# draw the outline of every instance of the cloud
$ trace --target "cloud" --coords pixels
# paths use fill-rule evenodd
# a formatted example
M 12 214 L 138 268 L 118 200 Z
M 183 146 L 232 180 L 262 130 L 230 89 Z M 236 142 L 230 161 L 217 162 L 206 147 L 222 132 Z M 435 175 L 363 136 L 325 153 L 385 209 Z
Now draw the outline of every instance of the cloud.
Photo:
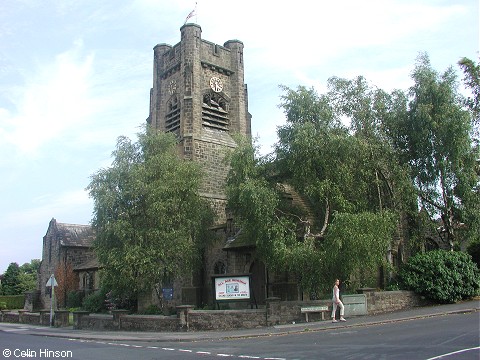
M 44 194 L 32 199 L 29 207 L 25 207 L 20 210 L 4 214 L 0 223 L 0 229 L 4 230 L 8 228 L 11 229 L 19 229 L 23 227 L 27 218 L 29 225 L 39 225 L 44 226 L 51 218 L 53 214 L 61 214 L 66 218 L 77 217 L 73 222 L 86 223 L 90 219 L 78 219 L 77 210 L 86 208 L 91 209 L 93 208 L 92 200 L 88 197 L 88 193 L 83 190 L 74 190 L 58 194 Z M 58 219 L 63 222 L 72 222 L 72 220 L 66 219 Z
M 50 64 L 38 64 L 32 79 L 27 79 L 23 88 L 19 89 L 12 95 L 11 101 L 15 106 L 15 111 L 10 111 L 6 109 L 0 109 L 0 141 L 13 147 L 14 151 L 33 156 L 44 144 L 61 135 L 70 127 L 80 122 L 91 113 L 91 101 L 89 97 L 89 92 L 94 54 L 82 56 L 82 41 L 76 41 L 72 49 L 56 56 L 54 62 Z
M 449 19 L 465 12 L 465 7 L 454 4 L 420 4 L 416 1 L 408 1 L 380 0 L 363 2 L 359 1 L 313 2 L 298 1 L 288 3 L 283 6 L 272 7 L 271 3 L 247 0 L 242 7 L 238 7 L 239 15 L 228 19 L 229 25 L 227 30 L 224 22 L 209 23 L 209 32 L 216 33 L 240 31 L 243 40 L 248 46 L 248 51 L 255 56 L 258 65 L 267 69 L 275 68 L 280 75 L 285 69 L 311 67 L 318 68 L 327 62 L 356 50 L 368 48 L 374 46 L 388 48 L 393 44 L 403 41 L 416 41 L 411 37 L 420 35 L 427 36 L 432 33 Z M 250 26 L 242 26 L 245 18 L 249 19 Z

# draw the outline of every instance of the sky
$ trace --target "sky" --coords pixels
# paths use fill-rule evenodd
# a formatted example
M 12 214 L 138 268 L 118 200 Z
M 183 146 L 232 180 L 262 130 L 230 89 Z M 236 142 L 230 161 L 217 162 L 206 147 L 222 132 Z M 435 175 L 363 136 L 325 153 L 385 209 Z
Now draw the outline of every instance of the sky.
M 42 241 L 51 219 L 70 224 L 90 224 L 94 203 L 85 190 L 93 173 L 110 165 L 117 138 L 124 135 L 134 140 L 148 116 L 150 90 L 153 80 L 153 47 L 160 43 L 175 45 L 180 41 L 180 29 L 189 13 L 196 8 L 196 15 L 188 20 L 201 26 L 203 39 L 222 45 L 229 40 L 238 39 L 244 43 L 245 82 L 248 86 L 249 111 L 252 115 L 252 132 L 264 153 L 269 152 L 276 139 L 276 128 L 286 120 L 278 106 L 282 93 L 279 84 L 295 89 L 301 85 L 324 93 L 328 77 L 336 76 L 350 79 L 362 75 L 373 85 L 388 91 L 395 89 L 407 90 L 412 84 L 410 76 L 419 53 L 426 51 L 435 70 L 442 72 L 452 65 L 460 73 L 457 63 L 461 57 L 479 60 L 479 0 L 319 0 L 273 1 L 235 0 L 35 0 L 0 0 L 0 275 L 12 261 L 20 265 L 42 257 Z

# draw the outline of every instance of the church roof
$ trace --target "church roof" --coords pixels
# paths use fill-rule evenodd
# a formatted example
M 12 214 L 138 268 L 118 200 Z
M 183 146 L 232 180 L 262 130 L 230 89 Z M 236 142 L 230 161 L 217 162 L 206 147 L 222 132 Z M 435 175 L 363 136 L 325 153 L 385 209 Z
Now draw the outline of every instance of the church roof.
M 88 270 L 97 269 L 101 267 L 97 259 L 95 258 L 88 260 L 74 267 L 73 270 L 76 271 Z
M 95 233 L 90 225 L 69 224 L 61 223 L 56 223 L 56 234 L 62 246 L 77 247 L 92 247 L 95 237 Z
M 236 250 L 248 248 L 254 248 L 255 246 L 255 242 L 244 234 L 241 229 L 236 233 L 236 234 L 231 237 L 228 238 L 223 250 Z
M 87 225 L 69 224 L 58 223 L 57 228 L 61 244 L 61 245 L 65 246 L 82 247 L 91 247 L 95 238 L 95 235 L 91 226 Z

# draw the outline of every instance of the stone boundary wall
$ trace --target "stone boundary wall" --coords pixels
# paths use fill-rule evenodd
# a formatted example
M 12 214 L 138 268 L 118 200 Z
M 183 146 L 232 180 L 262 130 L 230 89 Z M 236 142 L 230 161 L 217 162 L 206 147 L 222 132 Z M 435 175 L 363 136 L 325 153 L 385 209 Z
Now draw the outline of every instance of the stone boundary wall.
M 332 304 L 330 300 L 293 301 L 281 301 L 277 298 L 269 298 L 267 301 L 267 326 L 272 326 L 277 325 L 306 322 L 305 315 L 301 313 L 301 307 L 320 306 L 328 306 L 330 312 L 331 310 Z M 317 321 L 321 320 L 321 313 L 309 313 L 309 321 Z
M 79 314 L 75 312 L 73 313 L 74 319 L 74 329 L 81 329 L 101 331 L 103 330 L 107 331 L 118 330 L 120 329 L 119 325 L 115 323 L 112 315 L 104 314 L 90 314 L 87 312 L 83 312 Z
M 141 315 L 129 315 L 127 310 L 115 310 L 110 314 L 90 314 L 84 311 L 77 311 L 73 313 L 73 328 L 87 330 L 107 330 L 168 332 L 185 331 L 246 329 L 305 322 L 305 315 L 301 313 L 301 308 L 309 306 L 327 306 L 331 312 L 331 300 L 299 301 L 281 301 L 277 298 L 268 298 L 265 309 L 219 310 L 194 310 L 194 306 L 188 305 L 177 306 L 177 316 Z M 367 305 L 367 315 L 396 311 L 429 304 L 423 298 L 409 291 L 376 291 L 372 289 L 361 289 L 361 293 L 365 294 Z M 49 310 L 44 310 L 36 313 L 32 313 L 25 310 L 13 311 L 1 310 L 0 322 L 19 323 L 49 326 Z M 59 327 L 69 326 L 69 312 L 65 310 L 55 312 L 54 326 Z M 321 313 L 309 313 L 309 321 L 321 321 Z
M 11 311 L 7 310 L 1 310 L 0 317 L 0 322 L 39 325 L 50 326 L 50 310 L 42 310 L 38 312 L 29 312 L 26 310 Z M 54 327 L 64 327 L 69 326 L 69 310 L 58 310 L 55 312 L 54 323 Z
M 140 315 L 127 315 L 120 318 L 120 327 L 122 330 L 137 331 L 160 332 L 172 332 L 179 331 L 179 322 L 177 316 Z
M 190 310 L 188 313 L 188 320 L 187 324 L 188 330 L 196 331 L 203 330 L 220 330 L 261 328 L 267 326 L 266 315 L 265 309 L 244 309 L 242 310 Z
M 370 315 L 396 311 L 409 308 L 429 305 L 432 304 L 423 297 L 418 295 L 411 291 L 405 291 L 401 290 L 397 291 L 376 291 L 372 289 L 363 289 L 358 291 L 366 295 L 367 307 L 367 313 Z

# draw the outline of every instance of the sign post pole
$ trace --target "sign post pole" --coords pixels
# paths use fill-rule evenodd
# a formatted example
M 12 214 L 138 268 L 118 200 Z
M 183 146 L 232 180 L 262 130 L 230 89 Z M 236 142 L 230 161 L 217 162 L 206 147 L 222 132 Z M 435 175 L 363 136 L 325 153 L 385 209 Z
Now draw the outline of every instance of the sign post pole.
M 46 284 L 46 287 L 51 287 L 51 295 L 50 314 L 50 326 L 52 327 L 54 323 L 54 314 L 55 294 L 55 286 L 57 286 L 57 282 L 54 276 L 54 274 L 52 274 L 48 280 Z

